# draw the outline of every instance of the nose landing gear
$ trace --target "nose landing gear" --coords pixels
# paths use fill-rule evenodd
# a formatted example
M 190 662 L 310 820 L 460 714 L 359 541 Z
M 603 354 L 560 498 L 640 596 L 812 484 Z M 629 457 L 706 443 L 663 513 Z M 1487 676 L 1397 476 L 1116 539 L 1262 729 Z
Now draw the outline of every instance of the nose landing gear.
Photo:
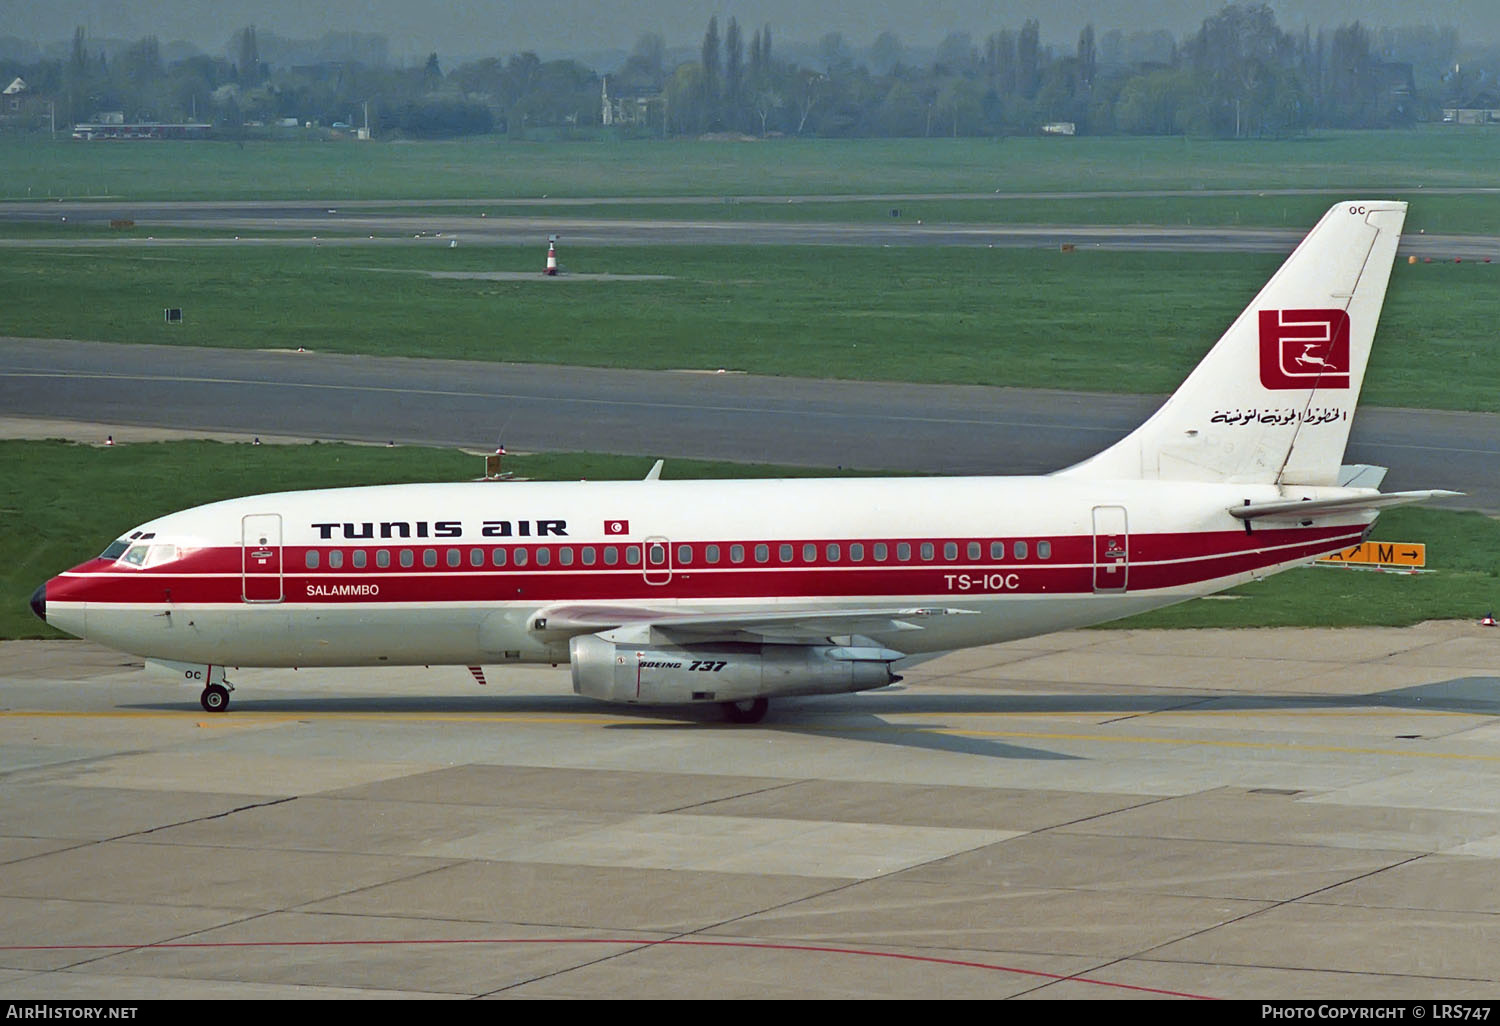
M 220 683 L 213 683 L 206 686 L 200 696 L 200 703 L 205 711 L 212 713 L 221 713 L 227 710 L 230 700 L 230 693 L 233 689 L 227 680 Z
M 229 688 L 222 684 L 211 684 L 201 690 L 203 691 L 198 697 L 198 702 L 204 712 L 222 712 L 229 707 Z

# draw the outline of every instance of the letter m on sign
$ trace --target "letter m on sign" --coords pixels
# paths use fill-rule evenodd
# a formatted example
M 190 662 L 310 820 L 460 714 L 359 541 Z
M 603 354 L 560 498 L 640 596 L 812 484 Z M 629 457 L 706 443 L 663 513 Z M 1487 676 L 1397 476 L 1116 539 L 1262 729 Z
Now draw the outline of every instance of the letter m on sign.
M 1259 312 L 1259 362 L 1261 384 L 1272 390 L 1306 389 L 1346 389 L 1350 387 L 1350 317 L 1342 308 L 1320 309 L 1264 310 Z

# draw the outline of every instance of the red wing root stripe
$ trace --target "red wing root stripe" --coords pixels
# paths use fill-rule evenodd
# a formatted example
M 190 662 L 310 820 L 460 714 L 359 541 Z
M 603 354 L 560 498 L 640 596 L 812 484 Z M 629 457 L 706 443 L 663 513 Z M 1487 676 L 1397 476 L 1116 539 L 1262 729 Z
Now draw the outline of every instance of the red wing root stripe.
M 213 942 L 173 942 L 136 944 L 0 945 L 0 951 L 120 951 L 325 947 L 382 947 L 460 945 L 605 945 L 644 949 L 656 947 L 689 947 L 796 952 L 898 960 L 940 966 L 985 970 L 1060 982 L 1068 982 L 1163 996 L 1215 1001 L 1212 996 L 981 962 L 890 952 L 816 945 L 780 944 L 747 941 L 667 939 L 654 941 L 634 938 L 474 938 L 470 939 L 416 939 Z

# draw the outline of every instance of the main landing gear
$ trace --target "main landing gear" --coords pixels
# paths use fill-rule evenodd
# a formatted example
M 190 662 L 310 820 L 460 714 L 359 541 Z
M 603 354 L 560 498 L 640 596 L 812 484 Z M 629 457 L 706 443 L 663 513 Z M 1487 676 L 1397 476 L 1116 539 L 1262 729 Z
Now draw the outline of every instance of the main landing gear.
M 206 686 L 200 696 L 200 703 L 205 711 L 212 713 L 221 713 L 226 711 L 229 705 L 231 688 L 226 680 L 223 684 L 213 683 Z
M 763 719 L 768 709 L 769 703 L 767 698 L 762 697 L 751 700 L 721 703 L 726 719 L 730 722 L 740 724 L 758 723 Z

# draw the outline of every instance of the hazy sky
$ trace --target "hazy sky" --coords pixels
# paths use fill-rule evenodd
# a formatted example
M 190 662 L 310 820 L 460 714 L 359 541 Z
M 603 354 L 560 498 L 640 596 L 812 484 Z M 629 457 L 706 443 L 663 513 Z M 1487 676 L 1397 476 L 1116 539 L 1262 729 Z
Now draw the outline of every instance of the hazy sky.
M 662 33 L 669 45 L 697 44 L 711 15 L 738 19 L 747 37 L 755 26 L 770 23 L 776 40 L 813 42 L 829 31 L 839 31 L 855 46 L 866 46 L 882 30 L 891 29 L 907 44 L 931 46 L 953 30 L 967 31 L 978 41 L 1001 27 L 1017 28 L 1026 17 L 1039 20 L 1044 41 L 1071 44 L 1084 24 L 1092 22 L 1098 31 L 1165 28 L 1180 36 L 1225 5 L 1225 0 L 747 0 L 730 4 L 708 0 L 449 0 L 237 0 L 233 3 L 204 0 L 0 0 L 0 32 L 46 43 L 71 37 L 74 27 L 82 24 L 91 36 L 128 39 L 155 33 L 163 43 L 183 39 L 213 53 L 221 52 L 233 32 L 245 25 L 293 38 L 315 38 L 332 29 L 383 33 L 397 59 L 435 51 L 442 55 L 508 54 L 526 48 L 544 56 L 630 47 L 643 32 Z M 1451 24 L 1466 38 L 1500 38 L 1500 0 L 1268 0 L 1284 29 L 1339 24 L 1356 18 L 1370 25 Z

